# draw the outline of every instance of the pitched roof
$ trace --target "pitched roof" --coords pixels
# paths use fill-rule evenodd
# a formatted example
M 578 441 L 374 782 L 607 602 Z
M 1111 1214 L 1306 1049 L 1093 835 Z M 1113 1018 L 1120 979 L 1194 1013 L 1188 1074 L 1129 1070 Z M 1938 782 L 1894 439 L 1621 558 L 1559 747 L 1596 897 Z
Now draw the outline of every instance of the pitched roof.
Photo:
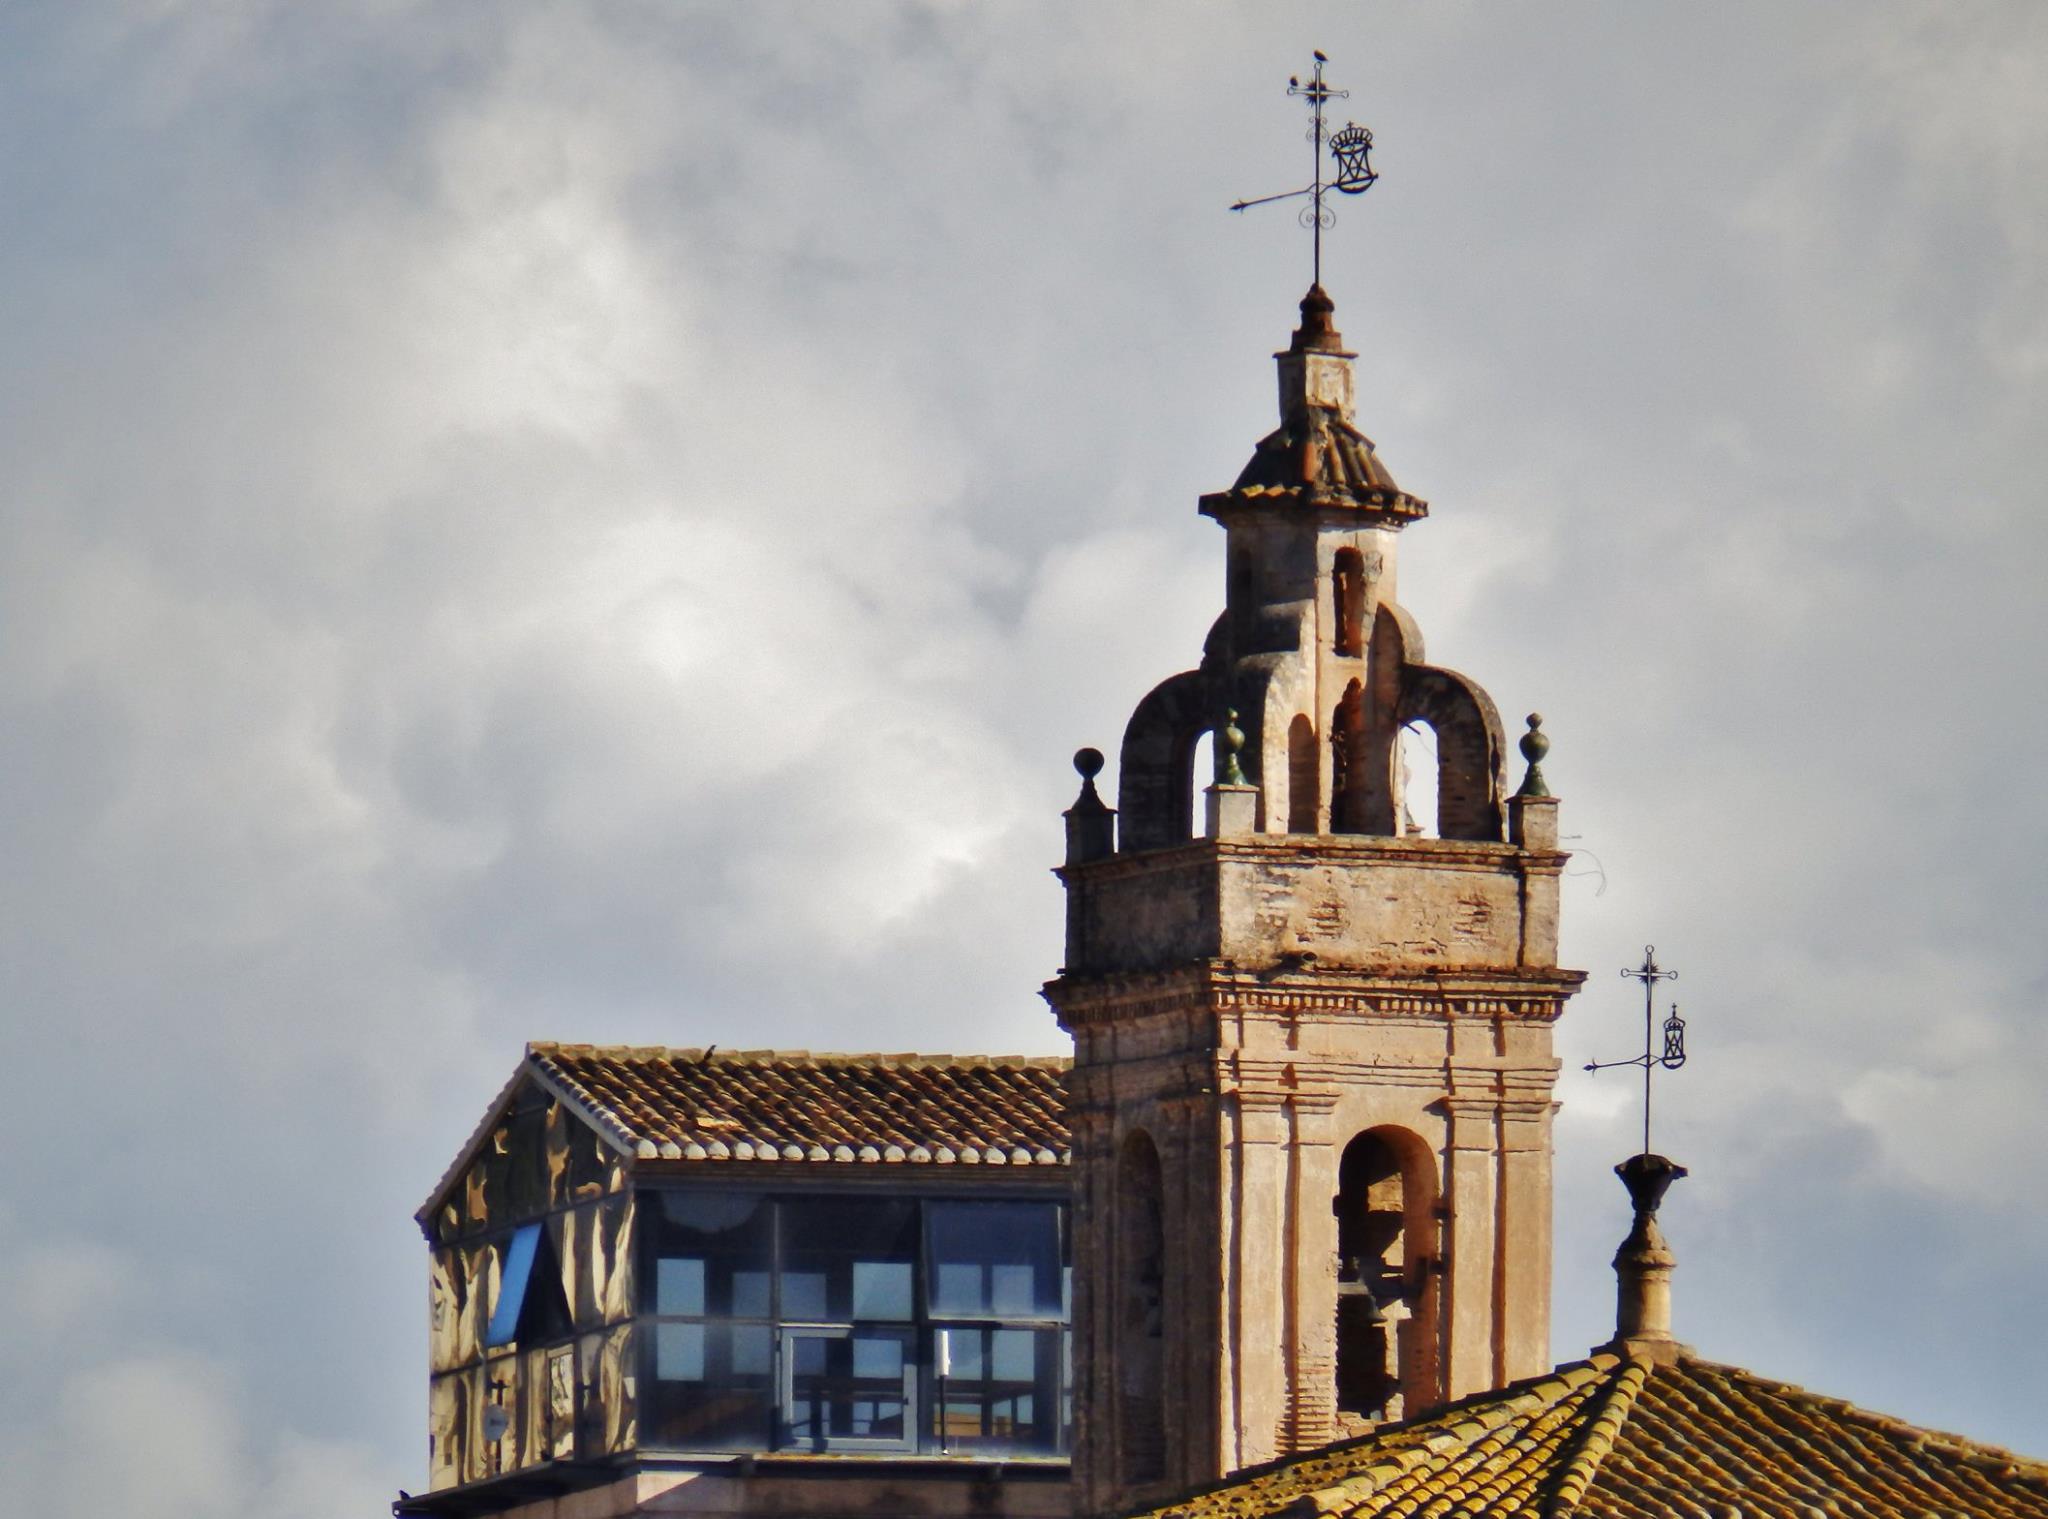
M 1065 1165 L 1069 1151 L 1064 1078 L 1069 1061 L 1055 1057 L 860 1054 L 607 1047 L 539 1043 L 528 1045 L 527 1063 L 596 1126 L 637 1157 L 718 1161 L 758 1160 L 1020 1165 Z
M 1251 1470 L 1152 1513 L 1154 1519 L 1252 1519 L 1285 1513 L 1291 1519 L 1446 1519 L 1500 1515 L 1574 1519 L 1818 1519 L 1834 1513 L 1900 1519 L 2048 1519 L 2048 1465 L 1956 1437 L 1928 1431 L 1730 1367 L 1685 1357 L 1668 1367 L 1606 1353 L 1364 1437 Z
M 1291 499 L 1305 506 L 1352 509 L 1408 520 L 1427 516 L 1427 503 L 1402 491 L 1377 454 L 1371 439 L 1329 407 L 1305 406 L 1290 415 L 1280 428 L 1262 439 L 1230 490 L 1202 497 L 1200 506 L 1211 515 L 1232 504 Z

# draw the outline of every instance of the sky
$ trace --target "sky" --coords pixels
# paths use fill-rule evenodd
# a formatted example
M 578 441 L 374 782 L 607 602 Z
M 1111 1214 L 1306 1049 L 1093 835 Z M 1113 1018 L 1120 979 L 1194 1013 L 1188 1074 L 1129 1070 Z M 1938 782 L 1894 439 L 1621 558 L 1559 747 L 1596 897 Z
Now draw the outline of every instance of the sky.
M 2048 1456 L 2048 1041 L 2044 1041 L 2048 533 L 2048 7 L 2014 3 L 1721 4 L 907 5 L 20 0 L 0 19 L 0 955 L 13 1154 L 0 1179 L 0 1507 L 47 1516 L 362 1516 L 425 1481 L 425 1250 L 410 1215 L 531 1040 L 1058 1053 L 1039 987 L 1060 962 L 1059 830 L 1081 744 L 1111 752 L 1137 698 L 1194 659 L 1223 594 L 1220 537 L 1194 500 L 1229 483 L 1273 420 L 1272 367 L 1308 278 L 1308 240 L 1284 208 L 1225 210 L 1305 177 L 1304 114 L 1283 89 L 1321 47 L 1384 177 L 1328 234 L 1323 273 L 1358 365 L 1361 424 L 1431 516 L 1405 536 L 1402 592 L 1437 660 L 1475 676 L 1510 716 L 1542 710 L 1571 847 L 1562 955 L 1591 976 L 1559 1027 L 1556 1358 L 1607 1338 L 1636 1107 L 1627 1074 L 1580 1071 L 1639 1039 L 1639 990 L 1616 975 L 1653 941 L 1690 1026 L 1693 1060 L 1661 1085 L 1657 1145 L 1692 1169 L 1666 1203 L 1679 1334 L 1705 1354 L 1971 1436 Z

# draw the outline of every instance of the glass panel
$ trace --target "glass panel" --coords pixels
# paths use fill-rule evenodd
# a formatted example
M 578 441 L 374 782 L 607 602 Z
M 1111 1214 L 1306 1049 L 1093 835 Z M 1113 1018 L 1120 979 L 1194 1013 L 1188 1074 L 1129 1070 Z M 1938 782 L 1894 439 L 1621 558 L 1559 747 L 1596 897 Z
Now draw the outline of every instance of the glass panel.
M 665 1315 L 703 1316 L 705 1310 L 705 1263 L 702 1259 L 664 1258 L 657 1262 L 656 1312 Z
M 655 1377 L 642 1387 L 642 1446 L 680 1450 L 766 1450 L 769 1446 L 772 1425 L 771 1330 L 767 1325 L 687 1324 L 662 1323 L 654 1326 Z
M 705 1326 L 701 1324 L 660 1323 L 655 1326 L 656 1336 L 656 1375 L 659 1380 L 682 1381 L 703 1381 L 705 1373 Z
M 769 1325 L 734 1324 L 728 1328 L 731 1370 L 736 1377 L 758 1376 L 765 1379 L 772 1370 L 773 1331 Z
M 1031 1265 L 998 1264 L 990 1265 L 991 1305 L 995 1313 L 1005 1316 L 1030 1316 L 1036 1306 L 1034 1287 L 1034 1272 Z
M 1038 1452 L 1057 1451 L 1062 1433 L 1053 1418 L 1060 1405 L 1062 1331 L 1055 1329 L 952 1327 L 936 1330 L 935 1357 L 938 1382 L 932 1433 L 941 1451 L 959 1452 L 1003 1449 Z
M 852 1268 L 852 1297 L 851 1316 L 857 1320 L 910 1320 L 913 1315 L 913 1264 L 907 1261 L 881 1263 L 856 1261 Z
M 781 1316 L 786 1320 L 821 1321 L 828 1317 L 827 1276 L 821 1272 L 785 1271 L 782 1277 Z
M 657 1264 L 653 1275 L 656 1312 L 766 1317 L 768 1310 L 768 1273 L 771 1268 L 773 1205 L 755 1194 L 709 1191 L 660 1190 L 643 1194 L 642 1217 L 653 1220 L 649 1231 Z M 688 1279 L 694 1274 L 700 1279 L 693 1292 Z
M 770 1313 L 770 1273 L 765 1270 L 755 1271 L 736 1271 L 731 1274 L 727 1310 L 735 1317 L 766 1318 Z
M 935 1315 L 1055 1319 L 1062 1317 L 1062 1279 L 1058 1204 L 1050 1203 L 999 1202 L 932 1202 L 926 1207 L 931 1258 L 931 1310 Z
M 782 1204 L 783 1267 L 781 1312 L 784 1319 L 842 1322 L 865 1317 L 906 1319 L 910 1316 L 909 1274 L 916 1260 L 916 1204 L 905 1198 L 790 1198 Z M 871 1312 L 856 1307 L 856 1295 L 874 1299 Z
M 910 1443 L 910 1377 L 907 1371 L 907 1335 L 899 1332 L 815 1334 L 793 1331 L 786 1336 L 790 1349 L 789 1393 L 783 1414 L 789 1440 L 820 1450 L 848 1444 L 905 1447 Z
M 904 1361 L 904 1345 L 895 1337 L 877 1337 L 857 1336 L 852 1340 L 853 1354 L 853 1375 L 858 1379 L 879 1378 L 901 1378 Z
M 933 1312 L 954 1313 L 969 1312 L 979 1305 L 984 1272 L 980 1263 L 954 1263 L 935 1259 L 931 1306 Z
M 992 1379 L 1002 1381 L 1029 1381 L 1034 1377 L 1035 1335 L 1032 1330 L 993 1330 L 990 1335 L 991 1348 L 990 1363 Z
M 506 1249 L 499 1294 L 488 1323 L 484 1342 L 488 1347 L 511 1344 L 516 1338 L 518 1323 L 532 1271 L 542 1226 L 536 1223 L 522 1226 L 515 1231 Z

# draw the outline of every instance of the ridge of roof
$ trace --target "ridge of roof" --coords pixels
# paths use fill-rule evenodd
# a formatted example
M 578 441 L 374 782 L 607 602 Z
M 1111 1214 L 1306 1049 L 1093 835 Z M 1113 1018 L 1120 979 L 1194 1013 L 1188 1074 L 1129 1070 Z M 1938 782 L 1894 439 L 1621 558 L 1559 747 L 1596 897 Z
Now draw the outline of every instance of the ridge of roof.
M 1632 1368 L 1640 1385 L 1641 1368 L 1609 1352 L 1599 1354 L 1338 1443 L 1250 1468 L 1174 1501 L 1144 1511 L 1145 1519 L 1240 1519 L 1282 1513 L 1302 1519 L 1355 1515 L 1391 1519 L 1449 1506 L 1460 1513 L 1512 1494 L 1514 1509 L 1535 1512 L 1565 1449 L 1578 1415 L 1590 1401 L 1609 1408 L 1616 1378 Z M 1584 1455 L 1584 1441 L 1573 1445 L 1572 1458 Z
M 1573 1513 L 1591 1486 L 1655 1367 L 1645 1358 L 1631 1357 L 1611 1382 L 1589 1424 L 1581 1432 L 1575 1446 L 1555 1478 L 1543 1510 L 1546 1519 L 1556 1519 Z
M 901 1066 L 915 1068 L 948 1067 L 1014 1067 L 1066 1070 L 1073 1064 L 1070 1056 L 1009 1054 L 962 1054 L 919 1052 L 831 1052 L 802 1049 L 765 1049 L 737 1050 L 715 1045 L 707 1047 L 679 1047 L 614 1044 L 608 1045 L 552 1041 L 528 1041 L 524 1051 L 529 1057 L 573 1054 L 582 1057 L 630 1060 L 659 1060 L 696 1063 L 785 1064 L 818 1067 L 857 1065 Z

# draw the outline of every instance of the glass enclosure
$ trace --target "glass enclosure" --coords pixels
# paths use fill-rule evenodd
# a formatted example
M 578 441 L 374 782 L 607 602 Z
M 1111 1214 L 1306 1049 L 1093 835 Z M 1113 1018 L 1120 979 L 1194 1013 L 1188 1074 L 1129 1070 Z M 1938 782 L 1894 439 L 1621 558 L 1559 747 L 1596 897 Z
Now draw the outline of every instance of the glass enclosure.
M 701 1188 L 667 1188 L 640 1192 L 643 1357 L 641 1448 L 693 1451 L 776 1450 L 948 1455 L 1061 1455 L 1067 1447 L 1071 1398 L 1068 1341 L 1070 1277 L 1065 1204 L 1051 1199 L 971 1200 L 867 1194 L 783 1195 Z

